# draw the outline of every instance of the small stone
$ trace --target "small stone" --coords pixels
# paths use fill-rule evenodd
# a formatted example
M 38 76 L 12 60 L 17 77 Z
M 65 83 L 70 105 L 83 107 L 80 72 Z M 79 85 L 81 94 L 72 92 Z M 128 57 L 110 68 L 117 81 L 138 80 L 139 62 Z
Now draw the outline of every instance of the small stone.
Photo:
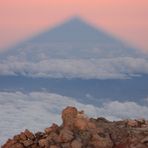
M 82 143 L 78 140 L 73 140 L 71 144 L 71 147 L 74 148 L 82 148 Z
M 110 135 L 106 135 L 100 136 L 100 135 L 96 133 L 97 134 L 93 134 L 92 137 L 91 141 L 89 142 L 96 148 L 112 148 L 113 147 L 113 143 L 109 136 Z
M 132 127 L 138 127 L 138 122 L 134 120 L 128 120 L 127 122 L 127 126 Z
M 79 138 L 83 140 L 84 141 L 86 141 L 86 143 L 90 140 L 91 136 L 92 133 L 88 132 L 90 131 L 85 131 L 81 130 L 83 131 L 79 131 Z
M 27 140 L 23 141 L 24 146 L 29 147 L 27 146 L 31 146 L 34 142 L 31 140 Z
M 26 136 L 28 138 L 33 140 L 35 137 L 33 134 L 33 133 L 26 129 L 24 133 Z
M 14 140 L 19 141 L 20 139 L 20 135 L 15 135 L 13 138 Z
M 145 138 L 141 140 L 141 143 L 148 143 L 148 137 L 145 137 Z
M 60 136 L 59 134 L 60 140 L 62 142 L 69 142 L 74 138 L 73 133 L 73 132 L 68 129 L 64 128 L 66 129 L 62 129 L 60 132 Z
M 80 130 L 84 130 L 88 129 L 88 124 L 87 120 L 86 120 L 82 118 L 77 118 L 76 120 L 75 118 L 74 127 Z
M 24 146 L 22 144 L 18 143 L 15 144 L 15 146 L 14 144 L 12 148 L 24 148 Z M 11 148 L 11 147 L 10 146 L 10 148 Z
M 127 143 L 119 143 L 121 144 L 117 144 L 115 148 L 129 148 L 129 144 Z
M 145 124 L 146 120 L 145 122 L 145 119 L 141 118 L 143 119 L 137 119 L 135 120 L 141 124 Z
M 32 147 L 30 148 L 38 148 L 40 147 L 36 144 L 34 144 L 30 146 Z
M 19 139 L 24 141 L 25 140 L 27 140 L 27 139 L 26 135 L 22 132 L 19 137 L 21 138 Z
M 6 143 L 1 147 L 4 148 L 9 148 L 13 145 L 17 143 L 16 140 L 8 139 Z
M 42 147 L 48 147 L 49 145 L 49 143 L 47 139 L 43 139 L 39 140 L 39 146 Z
M 46 128 L 44 129 L 46 130 L 44 130 L 46 134 L 47 134 L 51 133 L 53 129 L 50 127 Z
M 50 134 L 46 139 L 50 142 L 54 141 L 55 143 L 59 143 L 60 142 L 60 138 L 58 134 L 53 132 L 51 133 Z
M 41 139 L 44 135 L 44 133 L 42 132 L 39 132 L 35 133 L 36 140 L 37 139 Z
M 50 148 L 61 148 L 59 146 L 55 145 L 50 145 Z
M 88 122 L 88 129 L 96 129 L 96 125 L 92 122 Z
M 50 134 L 52 132 L 57 132 L 59 128 L 59 126 L 58 125 L 54 123 L 54 124 L 51 125 L 53 126 L 46 128 L 44 129 L 46 130 L 44 130 L 46 134 Z
M 62 148 L 71 148 L 71 147 L 70 143 L 63 143 L 62 146 Z

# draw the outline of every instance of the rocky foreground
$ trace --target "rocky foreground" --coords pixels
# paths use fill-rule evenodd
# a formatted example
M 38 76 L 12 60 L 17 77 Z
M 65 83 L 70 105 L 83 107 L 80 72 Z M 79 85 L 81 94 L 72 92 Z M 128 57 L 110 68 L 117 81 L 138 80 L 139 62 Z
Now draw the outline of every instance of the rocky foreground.
M 148 121 L 144 120 L 145 119 L 135 120 L 127 120 L 121 121 L 111 122 L 103 118 L 94 119 L 90 118 L 87 118 L 83 112 L 83 111 L 79 112 L 76 108 L 72 107 L 68 107 L 62 111 L 62 118 L 63 122 L 61 126 L 54 124 L 50 127 L 46 128 L 44 132 L 38 132 L 34 134 L 28 130 L 26 130 L 17 135 L 14 136 L 13 139 L 9 139 L 2 147 L 3 148 L 148 148 Z

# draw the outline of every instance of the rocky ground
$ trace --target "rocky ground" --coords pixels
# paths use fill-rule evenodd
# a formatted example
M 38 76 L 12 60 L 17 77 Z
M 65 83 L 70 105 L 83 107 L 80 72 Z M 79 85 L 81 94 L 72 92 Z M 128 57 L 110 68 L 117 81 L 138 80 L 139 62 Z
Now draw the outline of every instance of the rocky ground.
M 148 148 L 148 121 L 143 119 L 135 120 L 127 120 L 121 121 L 111 122 L 103 118 L 94 119 L 86 117 L 82 110 L 79 112 L 76 108 L 72 107 L 68 107 L 62 111 L 62 118 L 63 122 L 61 126 L 54 124 L 52 126 L 45 129 L 44 132 L 38 132 L 34 134 L 28 130 L 26 130 L 15 136 L 11 139 L 7 139 L 9 140 L 1 147 L 3 148 Z

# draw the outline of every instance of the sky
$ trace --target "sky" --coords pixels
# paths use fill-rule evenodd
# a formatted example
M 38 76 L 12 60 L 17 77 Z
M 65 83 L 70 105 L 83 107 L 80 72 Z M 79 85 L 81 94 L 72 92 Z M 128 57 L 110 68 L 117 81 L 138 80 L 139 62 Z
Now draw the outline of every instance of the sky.
M 28 0 L 30 1 L 22 0 L 0 0 L 0 51 L 4 50 L 6 47 L 10 47 L 14 44 L 19 42 L 43 30 L 46 30 L 46 28 L 52 27 L 59 23 L 64 21 L 72 16 L 80 16 L 85 19 L 92 24 L 98 27 L 100 27 L 109 32 L 117 36 L 139 48 L 143 50 L 148 52 L 148 42 L 147 44 L 148 36 L 148 1 L 146 0 L 91 0 L 93 1 L 87 0 L 43 0 Z

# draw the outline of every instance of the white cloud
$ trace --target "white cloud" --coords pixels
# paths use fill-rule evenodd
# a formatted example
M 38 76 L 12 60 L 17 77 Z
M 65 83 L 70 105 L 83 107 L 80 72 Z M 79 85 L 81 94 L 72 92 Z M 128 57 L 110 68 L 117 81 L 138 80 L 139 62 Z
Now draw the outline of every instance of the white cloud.
M 26 76 L 37 77 L 43 77 L 70 78 L 79 78 L 88 79 L 92 78 L 103 79 L 111 79 L 109 78 L 118 79 L 124 79 L 137 74 L 148 74 L 148 60 L 146 59 L 141 58 L 125 57 L 109 58 L 93 59 L 51 59 L 41 60 L 34 62 L 22 58 L 22 59 L 14 57 L 9 58 L 5 61 L 1 61 L 0 64 L 0 75 L 14 75 L 21 74 Z
M 135 102 L 122 102 L 116 101 L 106 102 L 100 107 L 94 106 L 90 104 L 84 104 L 77 101 L 76 99 L 46 92 L 33 92 L 25 94 L 26 93 L 18 92 L 0 92 L 0 115 L 1 119 L 0 126 L 0 144 L 3 142 L 8 138 L 17 133 L 18 133 L 26 128 L 30 129 L 34 131 L 43 130 L 43 128 L 50 126 L 53 122 L 61 124 L 60 112 L 67 106 L 74 106 L 78 108 L 80 110 L 84 110 L 87 115 L 93 117 L 97 117 L 102 116 L 108 118 L 106 119 L 115 120 L 126 118 L 144 118 L 148 119 L 148 107 L 140 105 Z

